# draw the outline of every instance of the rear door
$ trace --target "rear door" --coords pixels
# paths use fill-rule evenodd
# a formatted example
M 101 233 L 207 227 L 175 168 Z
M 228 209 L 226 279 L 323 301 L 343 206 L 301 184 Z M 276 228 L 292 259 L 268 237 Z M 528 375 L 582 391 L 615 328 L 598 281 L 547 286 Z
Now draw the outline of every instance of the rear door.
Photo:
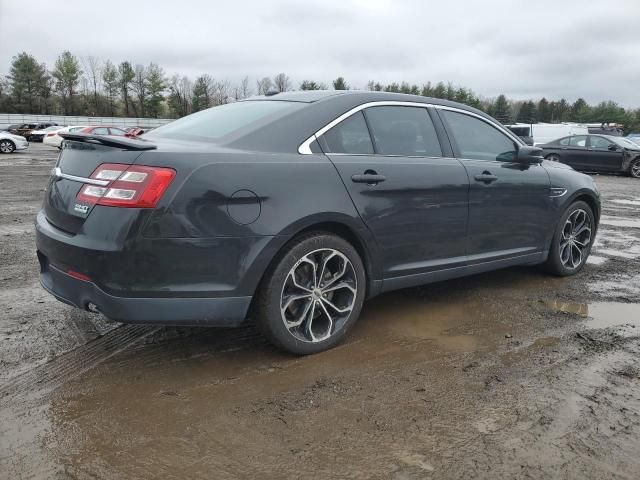
M 466 169 L 470 180 L 469 209 L 469 220 L 467 238 L 467 252 L 470 264 L 534 254 L 544 249 L 551 216 L 550 181 L 546 170 L 540 164 L 524 165 L 514 161 L 518 145 L 514 139 L 484 118 L 463 112 L 441 109 L 439 113 L 444 122 L 456 154 Z
M 601 136 L 595 135 L 590 135 L 588 149 L 591 163 L 596 169 L 604 171 L 618 171 L 622 169 L 623 154 L 623 150 L 613 142 Z
M 468 177 L 461 163 L 443 151 L 430 115 L 426 107 L 398 106 L 373 106 L 351 116 L 324 134 L 320 139 L 323 150 L 335 165 L 360 215 L 377 240 L 383 256 L 382 261 L 385 278 L 416 276 L 448 267 L 464 265 L 465 259 L 465 242 L 468 211 Z

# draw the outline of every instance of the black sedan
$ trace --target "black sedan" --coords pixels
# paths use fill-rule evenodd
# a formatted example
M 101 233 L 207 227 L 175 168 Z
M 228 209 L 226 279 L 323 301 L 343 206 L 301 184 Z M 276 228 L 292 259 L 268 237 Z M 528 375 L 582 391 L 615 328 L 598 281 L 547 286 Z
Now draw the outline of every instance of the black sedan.
M 602 135 L 576 135 L 561 138 L 547 144 L 539 145 L 543 150 L 545 158 L 552 161 L 566 163 L 577 170 L 610 172 L 620 172 L 628 174 L 636 178 L 640 178 L 640 145 L 622 137 Z
M 364 300 L 382 292 L 517 265 L 543 264 L 554 275 L 572 275 L 582 270 L 595 238 L 600 212 L 599 196 L 592 178 L 561 164 L 542 160 L 540 148 L 528 146 L 494 119 L 473 108 L 439 99 L 380 92 L 318 91 L 276 94 L 220 106 L 174 121 L 137 139 L 81 133 L 61 133 L 66 140 L 47 188 L 43 209 L 36 218 L 37 244 L 42 286 L 60 300 L 122 322 L 185 325 L 236 326 L 251 318 L 277 347 L 299 354 L 319 352 L 339 342 L 358 318 Z

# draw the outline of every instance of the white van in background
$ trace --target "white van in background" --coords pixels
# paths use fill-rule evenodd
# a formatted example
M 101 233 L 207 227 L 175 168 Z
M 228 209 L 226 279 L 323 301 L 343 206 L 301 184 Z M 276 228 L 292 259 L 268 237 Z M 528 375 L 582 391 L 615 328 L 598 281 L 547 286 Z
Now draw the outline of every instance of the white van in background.
M 588 135 L 589 131 L 587 126 L 583 124 L 565 122 L 557 124 L 543 123 L 530 124 L 520 123 L 505 126 L 523 139 L 527 137 L 531 138 L 533 145 L 545 144 L 560 138 L 571 135 Z

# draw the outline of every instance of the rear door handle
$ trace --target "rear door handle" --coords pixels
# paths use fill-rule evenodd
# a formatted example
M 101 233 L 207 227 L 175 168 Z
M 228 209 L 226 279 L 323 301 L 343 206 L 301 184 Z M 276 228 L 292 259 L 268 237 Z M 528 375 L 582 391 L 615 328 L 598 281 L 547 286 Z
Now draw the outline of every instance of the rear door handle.
M 386 179 L 385 175 L 374 174 L 364 173 L 366 174 L 356 174 L 351 177 L 352 182 L 357 183 L 364 183 L 372 185 L 385 181 Z
M 495 181 L 499 178 L 498 177 L 488 172 L 483 172 L 483 174 L 477 175 L 474 177 L 476 181 L 487 183 L 487 184 Z

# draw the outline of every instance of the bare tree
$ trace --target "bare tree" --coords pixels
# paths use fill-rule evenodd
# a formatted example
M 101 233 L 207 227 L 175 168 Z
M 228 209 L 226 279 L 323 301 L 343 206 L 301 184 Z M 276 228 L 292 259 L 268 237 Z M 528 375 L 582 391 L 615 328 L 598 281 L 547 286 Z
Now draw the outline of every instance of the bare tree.
M 258 95 L 264 95 L 270 90 L 273 85 L 271 78 L 267 77 L 262 77 L 264 78 L 256 80 L 257 86 L 257 91 Z
M 291 83 L 289 77 L 284 73 L 279 73 L 273 78 L 273 82 L 275 89 L 279 92 L 285 92 L 291 90 Z
M 223 80 L 214 83 L 212 94 L 212 106 L 222 105 L 230 102 L 231 98 L 231 85 L 227 80 Z
M 251 91 L 249 85 L 249 80 L 248 76 L 245 76 L 240 83 L 234 89 L 234 96 L 235 100 L 239 100 L 247 98 L 251 95 Z
M 101 82 L 102 80 L 101 63 L 97 57 L 91 56 L 81 58 L 83 67 L 92 91 L 93 103 L 93 108 L 94 112 L 100 112 L 99 99 L 99 92 L 102 87 Z
M 136 116 L 140 117 L 144 117 L 147 103 L 147 71 L 143 65 L 137 64 L 134 70 L 134 76 L 132 84 L 132 88 L 137 97 L 139 110 L 137 108 L 134 101 L 134 109 L 136 112 Z
M 191 112 L 192 93 L 193 87 L 192 83 L 188 77 L 175 74 L 171 78 L 168 85 L 169 91 L 169 95 L 167 100 L 170 108 L 174 116 L 179 117 L 187 115 Z

